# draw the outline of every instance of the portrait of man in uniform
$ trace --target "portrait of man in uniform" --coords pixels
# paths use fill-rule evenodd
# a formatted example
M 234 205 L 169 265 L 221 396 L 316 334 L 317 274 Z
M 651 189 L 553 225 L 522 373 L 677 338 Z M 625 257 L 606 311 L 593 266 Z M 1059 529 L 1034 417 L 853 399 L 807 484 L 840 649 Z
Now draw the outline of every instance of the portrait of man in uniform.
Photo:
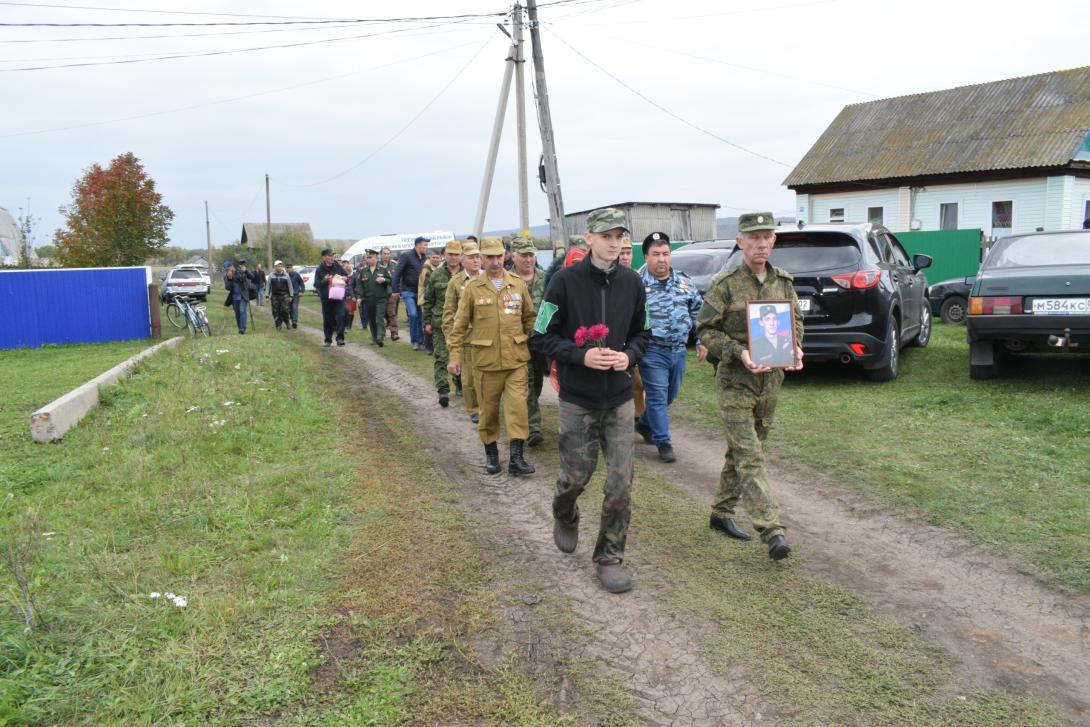
M 747 318 L 749 322 L 749 337 L 750 355 L 755 364 L 772 367 L 788 367 L 794 364 L 795 344 L 793 334 L 794 329 L 793 310 L 789 301 L 749 301 L 747 305 Z

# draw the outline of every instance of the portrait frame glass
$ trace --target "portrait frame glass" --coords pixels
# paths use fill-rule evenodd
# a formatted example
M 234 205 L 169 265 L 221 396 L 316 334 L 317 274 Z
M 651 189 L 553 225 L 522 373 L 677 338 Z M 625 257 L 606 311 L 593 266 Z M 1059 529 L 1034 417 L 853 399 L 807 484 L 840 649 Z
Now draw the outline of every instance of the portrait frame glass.
M 794 334 L 796 319 L 795 305 L 789 300 L 754 300 L 746 302 L 746 322 L 749 342 L 748 349 L 751 359 L 755 364 L 776 368 L 786 368 L 794 366 L 796 344 Z M 765 317 L 770 315 L 773 311 L 776 317 L 766 322 Z

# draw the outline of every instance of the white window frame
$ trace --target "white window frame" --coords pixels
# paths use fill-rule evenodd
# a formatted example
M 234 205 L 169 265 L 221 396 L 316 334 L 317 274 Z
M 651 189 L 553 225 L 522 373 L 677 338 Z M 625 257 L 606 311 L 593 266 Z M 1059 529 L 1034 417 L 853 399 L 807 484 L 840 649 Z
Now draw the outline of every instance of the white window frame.
M 964 212 L 965 206 L 962 200 L 958 199 L 959 200 L 938 200 L 938 216 L 936 229 L 940 231 L 944 229 L 942 226 L 942 205 L 957 205 L 958 225 L 954 229 L 960 229 L 961 219 Z
M 842 207 L 840 208 L 835 208 L 829 207 L 829 223 L 843 223 L 845 220 L 845 214 L 846 208 Z M 837 212 L 841 213 L 838 215 L 834 214 Z

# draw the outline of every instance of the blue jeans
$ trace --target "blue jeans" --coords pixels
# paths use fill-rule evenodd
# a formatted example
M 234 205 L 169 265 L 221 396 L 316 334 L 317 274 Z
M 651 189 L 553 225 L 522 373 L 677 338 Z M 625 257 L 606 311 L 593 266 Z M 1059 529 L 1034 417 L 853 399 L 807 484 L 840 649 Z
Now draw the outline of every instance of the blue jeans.
M 248 300 L 240 300 L 236 298 L 231 302 L 234 310 L 237 326 L 239 331 L 242 332 L 246 331 L 247 327 Z
M 416 291 L 410 292 L 402 292 L 401 296 L 405 303 L 407 317 L 410 335 L 410 344 L 423 345 L 424 341 L 424 336 L 422 322 L 419 309 L 416 298 Z
M 257 288 L 257 305 L 263 306 L 264 302 L 265 294 L 265 287 L 266 286 L 262 285 Z
M 639 366 L 646 397 L 646 408 L 639 421 L 643 425 L 650 427 L 653 441 L 656 445 L 671 442 L 667 408 L 676 398 L 680 390 L 686 366 L 686 352 L 684 348 L 676 351 L 650 344 L 640 361 Z
M 297 323 L 298 319 L 298 315 L 299 303 L 301 297 L 301 293 L 294 293 L 291 304 L 291 323 Z

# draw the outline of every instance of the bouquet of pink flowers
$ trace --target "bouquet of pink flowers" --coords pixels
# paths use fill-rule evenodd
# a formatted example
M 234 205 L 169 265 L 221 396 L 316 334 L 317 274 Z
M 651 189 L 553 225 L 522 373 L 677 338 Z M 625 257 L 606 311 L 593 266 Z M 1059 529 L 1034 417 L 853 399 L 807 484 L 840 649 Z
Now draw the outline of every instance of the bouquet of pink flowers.
M 581 347 L 590 344 L 600 348 L 605 346 L 605 341 L 609 334 L 609 328 L 605 324 L 599 323 L 588 327 L 583 325 L 577 329 L 574 334 L 573 339 L 577 346 Z

